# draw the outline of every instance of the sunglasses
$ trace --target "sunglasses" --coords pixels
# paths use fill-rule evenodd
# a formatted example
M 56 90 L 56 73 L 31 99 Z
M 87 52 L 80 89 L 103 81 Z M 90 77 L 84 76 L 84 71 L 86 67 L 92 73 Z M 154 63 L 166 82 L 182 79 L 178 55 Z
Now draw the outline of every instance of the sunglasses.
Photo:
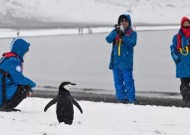
M 121 22 L 130 22 L 128 20 L 124 19 L 122 19 Z

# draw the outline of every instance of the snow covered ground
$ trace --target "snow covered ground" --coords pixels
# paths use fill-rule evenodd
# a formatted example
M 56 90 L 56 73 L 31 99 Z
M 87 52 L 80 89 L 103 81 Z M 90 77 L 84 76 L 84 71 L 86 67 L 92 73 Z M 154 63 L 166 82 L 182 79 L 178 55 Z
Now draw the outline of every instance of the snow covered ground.
M 189 135 L 190 119 L 189 115 L 190 113 L 190 109 L 186 108 L 167 107 L 147 106 L 143 106 L 127 104 L 119 104 L 107 103 L 99 102 L 99 103 L 84 101 L 79 101 L 84 113 L 80 114 L 79 110 L 75 107 L 75 111 L 73 125 L 65 125 L 64 123 L 58 124 L 55 111 L 55 105 L 50 107 L 47 112 L 43 112 L 45 105 L 52 99 L 32 98 L 27 98 L 17 107 L 23 111 L 21 112 L 0 112 L 0 134 L 3 135 L 159 135 Z
M 189 135 L 190 119 L 190 108 L 146 106 L 132 105 L 127 104 L 99 103 L 84 101 L 79 102 L 85 114 L 81 114 L 75 107 L 75 117 L 73 125 L 57 124 L 57 126 L 49 126 L 57 122 L 55 111 L 55 106 L 52 106 L 46 113 L 42 110 L 51 99 L 33 98 L 28 98 L 21 103 L 18 107 L 23 112 L 12 112 L 10 113 L 0 112 L 0 135 L 58 135 L 62 134 L 73 135 L 156 135 L 160 134 L 167 135 Z M 105 24 L 111 26 L 116 23 L 119 15 L 126 12 L 131 14 L 132 22 L 137 25 L 144 25 L 148 24 L 155 25 L 175 24 L 179 25 L 182 16 L 190 16 L 189 10 L 190 4 L 190 0 L 183 1 L 177 0 L 83 0 L 23 0 L 0 0 L 0 24 L 18 26 L 18 24 L 31 26 L 36 23 L 41 22 L 82 23 Z M 105 35 L 96 35 L 82 35 L 63 36 L 41 37 L 27 38 L 32 44 L 31 51 L 26 58 L 26 74 L 41 84 L 45 85 L 58 84 L 63 80 L 67 79 L 76 81 L 79 86 L 81 85 L 87 87 L 97 86 L 100 88 L 113 89 L 112 73 L 107 70 L 110 49 L 105 45 Z M 135 53 L 136 59 L 135 66 L 135 76 L 137 86 L 137 90 L 147 91 L 178 91 L 178 83 L 175 78 L 174 65 L 169 55 L 169 47 L 174 31 L 162 32 L 155 31 L 151 33 L 143 32 L 139 34 L 139 40 Z M 74 34 L 78 33 L 78 29 L 69 29 L 69 32 L 64 30 L 56 29 L 52 30 L 20 30 L 20 36 L 62 35 L 67 34 Z M 15 37 L 17 30 L 7 29 L 2 29 L 0 32 L 0 38 Z M 10 39 L 1 39 L 1 53 L 8 49 L 7 45 L 10 43 Z M 58 60 L 53 57 L 63 59 L 61 65 L 57 65 Z M 110 32 L 110 28 L 102 30 L 102 27 L 101 32 Z M 90 66 L 89 71 L 85 69 L 87 62 Z M 74 66 L 69 66 L 75 63 L 79 60 L 80 64 Z M 93 29 L 93 33 L 100 32 L 97 28 Z M 80 51 L 84 48 L 94 52 Z M 89 33 L 89 29 L 84 29 L 83 33 Z M 98 57 L 94 57 L 93 54 L 99 52 Z M 95 84 L 89 84 L 86 80 L 93 82 Z M 96 68 L 95 63 L 102 66 Z M 150 29 L 150 27 L 144 27 L 144 30 Z M 161 55 L 165 58 L 160 61 Z M 150 51 L 146 53 L 147 47 Z M 57 77 L 52 78 L 53 74 Z M 89 44 L 90 41 L 95 44 Z M 72 55 L 72 53 L 80 55 Z M 71 59 L 64 59 L 69 57 Z M 64 68 L 67 70 L 60 70 Z M 139 32 L 140 30 L 136 27 Z
M 179 24 L 179 20 L 184 16 L 189 16 L 190 14 L 189 12 L 190 0 L 188 0 L 181 2 L 181 0 L 121 0 L 61 0 L 0 0 L 0 23 L 14 25 L 17 23 L 19 26 L 20 24 L 25 25 L 24 23 L 29 23 L 32 27 L 36 23 L 43 22 L 47 22 L 76 23 L 80 23 L 103 24 L 112 25 L 116 23 L 119 15 L 123 13 L 130 13 L 132 17 L 132 21 L 137 24 Z

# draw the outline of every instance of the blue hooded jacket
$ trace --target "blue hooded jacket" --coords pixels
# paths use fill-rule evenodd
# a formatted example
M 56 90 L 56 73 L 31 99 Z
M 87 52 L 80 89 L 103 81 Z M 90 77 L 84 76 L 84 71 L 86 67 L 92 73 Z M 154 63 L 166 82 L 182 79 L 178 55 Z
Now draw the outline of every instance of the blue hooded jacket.
M 18 57 L 13 57 L 7 58 L 3 60 L 2 58 L 0 64 L 0 69 L 6 71 L 4 72 L 8 72 L 12 78 L 6 77 L 6 100 L 8 100 L 12 98 L 15 93 L 17 89 L 17 85 L 28 85 L 31 87 L 35 87 L 36 85 L 33 81 L 23 75 L 22 70 L 22 63 L 24 62 L 23 59 L 24 55 L 29 49 L 30 44 L 24 40 L 19 38 L 15 39 L 14 39 L 11 44 L 11 52 L 15 53 Z M 0 105 L 2 105 L 2 75 L 0 72 Z
M 190 37 L 186 37 L 182 30 L 182 26 L 183 22 L 187 20 L 190 21 L 190 20 L 189 20 L 185 17 L 183 17 L 181 21 L 181 27 L 178 33 L 179 34 L 174 35 L 172 42 L 172 45 L 170 47 L 171 51 L 171 55 L 176 65 L 176 78 L 190 78 L 190 52 L 188 52 L 187 52 L 186 48 L 187 46 L 189 51 L 190 51 Z M 179 42 L 178 35 L 180 35 L 181 40 L 181 44 L 179 43 L 183 51 L 182 53 L 177 49 L 178 43 Z
M 170 46 L 171 52 L 172 57 L 175 62 L 176 66 L 176 78 L 186 78 L 186 77 L 190 78 L 190 52 L 186 55 L 184 55 L 180 53 L 176 50 L 177 44 L 177 36 L 176 34 L 173 38 L 172 45 Z M 187 46 L 189 43 L 190 45 L 190 38 L 186 38 L 182 32 L 180 31 L 179 30 L 179 34 L 181 34 L 182 42 L 182 46 L 184 49 L 186 45 Z
M 112 30 L 110 34 L 106 37 L 106 41 L 109 43 L 112 43 L 113 46 L 111 56 L 109 67 L 110 69 L 117 68 L 121 69 L 122 70 L 133 70 L 133 48 L 136 44 L 137 40 L 137 34 L 131 27 L 132 24 L 131 21 L 130 15 L 124 14 L 123 14 L 119 16 L 118 20 L 118 24 L 120 23 L 120 19 L 122 18 L 126 18 L 129 22 L 129 26 L 126 30 L 125 28 L 125 35 L 120 39 L 122 40 L 121 44 L 120 53 L 120 57 L 118 54 L 118 45 L 115 45 L 115 42 L 116 38 L 118 35 L 115 29 Z

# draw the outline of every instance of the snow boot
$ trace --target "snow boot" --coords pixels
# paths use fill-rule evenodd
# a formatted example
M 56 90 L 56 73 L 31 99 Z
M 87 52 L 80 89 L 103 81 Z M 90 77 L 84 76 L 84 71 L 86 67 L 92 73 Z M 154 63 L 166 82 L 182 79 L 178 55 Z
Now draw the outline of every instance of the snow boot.
M 12 108 L 13 109 L 3 108 L 1 106 L 0 111 L 5 112 L 21 112 L 21 110 Z
M 182 96 L 182 100 L 185 106 L 190 106 L 190 86 L 189 85 L 185 86 L 186 85 L 181 85 L 180 88 L 180 92 Z

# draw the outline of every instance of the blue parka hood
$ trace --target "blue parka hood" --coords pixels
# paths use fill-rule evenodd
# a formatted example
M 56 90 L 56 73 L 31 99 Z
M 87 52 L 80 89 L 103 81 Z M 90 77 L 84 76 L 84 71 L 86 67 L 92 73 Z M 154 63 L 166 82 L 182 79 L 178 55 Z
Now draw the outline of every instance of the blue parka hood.
M 123 14 L 119 16 L 118 21 L 119 26 L 120 25 L 120 21 L 123 19 L 127 19 L 129 21 L 129 25 L 131 28 L 131 24 L 132 24 L 130 15 L 126 14 Z
M 25 53 L 29 50 L 30 43 L 26 42 L 25 40 L 20 38 L 17 38 L 13 40 L 11 44 L 10 51 L 13 52 L 18 55 L 22 62 L 23 62 L 23 57 Z

